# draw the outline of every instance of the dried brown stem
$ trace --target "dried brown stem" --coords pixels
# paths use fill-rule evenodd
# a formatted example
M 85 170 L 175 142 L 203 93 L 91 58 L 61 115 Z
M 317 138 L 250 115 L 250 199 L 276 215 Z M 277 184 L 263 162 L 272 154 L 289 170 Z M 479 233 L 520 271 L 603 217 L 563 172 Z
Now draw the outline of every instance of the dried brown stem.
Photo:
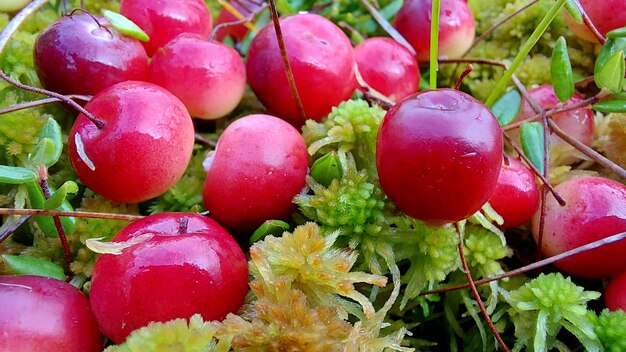
M 556 262 L 584 252 L 626 239 L 626 232 L 622 232 L 617 234 L 598 240 L 551 257 L 543 259 L 525 266 L 507 272 L 499 275 L 474 281 L 475 285 L 480 285 L 510 277 L 538 269 Z M 424 291 L 419 294 L 420 295 L 438 294 L 463 289 L 470 287 L 469 283 L 467 284 L 461 284 L 434 290 Z
M 20 89 L 43 95 L 50 97 L 56 98 L 71 106 L 84 115 L 96 126 L 100 129 L 104 128 L 105 122 L 89 112 L 70 98 L 61 94 L 48 90 L 30 86 L 17 81 L 8 76 L 4 71 L 0 70 L 0 77 L 8 83 Z M 23 21 L 45 4 L 49 0 L 35 0 L 23 8 L 15 17 L 14 16 L 2 32 L 0 32 L 0 54 L 3 52 L 12 35 L 15 33 Z
M 459 90 L 460 87 L 465 77 L 470 74 L 473 70 L 473 68 L 472 64 L 469 64 L 463 71 L 457 80 L 457 81 L 454 87 L 455 90 Z
M 195 138 L 196 142 L 210 146 L 214 148 L 217 146 L 217 142 L 215 141 L 205 137 L 198 133 L 195 133 Z
M 381 16 L 377 9 L 367 0 L 360 0 L 361 4 L 365 7 L 370 14 L 376 21 L 389 35 L 391 37 L 406 48 L 413 56 L 417 55 L 416 51 L 408 41 L 388 22 L 385 18 Z
M 459 240 L 458 249 L 462 266 L 468 281 L 468 284 L 477 303 L 486 321 L 494 336 L 504 351 L 510 351 L 506 344 L 502 339 L 500 335 L 492 321 L 486 309 L 478 291 L 471 275 L 471 273 L 464 255 L 462 233 L 459 223 L 455 224 Z
M 551 184 L 541 172 L 537 169 L 523 152 L 521 149 L 515 142 L 512 138 L 505 133 L 502 134 L 507 141 L 514 149 L 518 154 L 526 163 L 530 167 L 534 174 L 540 178 L 544 184 L 552 194 L 557 201 L 561 206 L 565 206 L 566 204 L 565 200 L 559 195 Z
M 94 212 L 76 211 L 47 210 L 43 209 L 27 209 L 5 208 L 0 208 L 0 215 L 16 215 L 39 216 L 57 216 L 72 217 L 85 218 L 100 219 L 124 221 L 135 221 L 144 218 L 144 216 L 123 214 L 107 213 Z
M 31 217 L 27 215 L 23 215 L 17 220 L 12 224 L 5 229 L 1 234 L 0 232 L 0 243 L 1 243 L 6 239 L 13 233 L 25 222 Z
M 263 11 L 269 6 L 265 2 L 263 5 L 254 11 L 247 9 L 248 12 L 252 12 L 247 16 L 240 20 L 230 22 L 222 23 L 214 27 L 209 37 L 209 41 L 215 41 L 216 37 L 220 30 L 225 28 L 234 26 L 241 25 L 251 22 Z
M 43 99 L 26 102 L 2 108 L 0 108 L 0 115 L 21 110 L 39 106 L 46 105 L 52 103 L 60 102 L 61 100 L 57 98 L 45 98 Z M 75 99 L 85 101 L 89 101 L 91 98 L 91 96 L 83 95 L 67 95 L 67 97 L 71 99 Z
M 268 0 L 269 5 L 273 23 L 275 30 L 278 43 L 283 61 L 287 77 L 292 94 L 298 111 L 303 122 L 307 119 L 303 104 L 299 95 L 295 80 L 291 66 L 289 60 L 284 42 L 279 20 L 279 17 L 274 0 Z

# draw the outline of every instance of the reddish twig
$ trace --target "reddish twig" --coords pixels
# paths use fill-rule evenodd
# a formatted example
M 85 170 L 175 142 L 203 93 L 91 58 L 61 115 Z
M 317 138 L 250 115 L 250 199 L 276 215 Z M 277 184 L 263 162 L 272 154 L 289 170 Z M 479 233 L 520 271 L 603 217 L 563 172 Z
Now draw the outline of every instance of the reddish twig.
M 269 6 L 265 3 L 254 11 L 247 9 L 250 14 L 244 18 L 240 20 L 230 22 L 222 23 L 214 27 L 209 37 L 209 41 L 215 41 L 216 37 L 220 30 L 224 28 L 240 25 L 247 24 L 245 23 L 251 22 L 263 11 Z
M 284 42 L 279 20 L 279 17 L 274 0 L 268 0 L 269 4 L 270 12 L 272 17 L 272 21 L 274 26 L 278 43 L 283 61 L 287 77 L 291 91 L 301 118 L 303 122 L 307 119 L 303 104 L 300 98 L 293 73 L 289 60 Z
M 89 112 L 73 100 L 61 94 L 48 90 L 30 86 L 17 81 L 8 76 L 4 71 L 0 70 L 0 77 L 8 83 L 20 89 L 47 96 L 56 98 L 71 106 L 86 116 L 94 125 L 100 129 L 104 128 L 105 122 Z M 34 0 L 20 11 L 8 24 L 0 34 L 0 54 L 3 52 L 12 35 L 15 33 L 23 21 L 45 4 L 49 0 Z
M 0 108 L 0 115 L 21 110 L 39 106 L 46 105 L 52 103 L 60 102 L 61 100 L 57 98 L 46 98 L 38 100 L 26 102 L 2 108 Z M 91 96 L 83 95 L 68 95 L 65 96 L 71 99 L 75 99 L 85 101 L 89 101 L 91 98 Z
M 474 285 L 481 285 L 535 270 L 581 253 L 588 251 L 626 239 L 626 232 L 622 232 L 617 234 L 598 240 L 576 248 L 572 249 L 551 257 L 543 259 L 525 266 L 507 272 L 499 275 L 474 281 Z M 438 289 L 421 292 L 419 295 L 439 294 L 456 290 L 465 289 L 470 287 L 469 283 L 467 284 L 461 284 Z
M 506 344 L 502 339 L 500 335 L 492 321 L 486 309 L 474 282 L 468 265 L 464 255 L 462 234 L 461 229 L 459 223 L 455 224 L 459 240 L 458 249 L 462 266 L 468 281 L 469 286 L 476 301 L 486 321 L 494 336 L 504 351 L 510 351 Z
M 460 87 L 465 77 L 470 74 L 473 70 L 473 68 L 472 64 L 469 64 L 466 68 L 461 74 L 457 80 L 457 81 L 454 87 L 455 90 L 459 90 Z

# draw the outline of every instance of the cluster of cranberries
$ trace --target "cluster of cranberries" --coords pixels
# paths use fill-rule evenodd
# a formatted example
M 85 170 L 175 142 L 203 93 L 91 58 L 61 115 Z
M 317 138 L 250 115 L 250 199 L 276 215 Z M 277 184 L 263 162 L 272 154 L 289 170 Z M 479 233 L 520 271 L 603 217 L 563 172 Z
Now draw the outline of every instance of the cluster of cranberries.
M 207 40 L 212 28 L 211 14 L 202 0 L 121 0 L 121 13 L 139 25 L 151 38 L 145 43 L 117 32 L 106 19 L 82 12 L 64 17 L 45 30 L 35 44 L 35 62 L 42 85 L 59 93 L 95 95 L 85 107 L 96 119 L 80 114 L 69 135 L 69 157 L 82 183 L 96 192 L 118 202 L 136 203 L 158 196 L 176 183 L 188 165 L 194 142 L 194 128 L 191 118 L 216 119 L 228 115 L 239 104 L 248 83 L 269 112 L 235 120 L 222 134 L 217 146 L 205 162 L 207 176 L 203 192 L 204 203 L 211 217 L 185 213 L 161 213 L 130 224 L 111 240 L 115 243 L 134 242 L 119 255 L 102 254 L 95 263 L 89 300 L 69 284 L 38 277 L 0 277 L 0 302 L 18 302 L 1 306 L 0 331 L 12 331 L 0 340 L 0 350 L 18 350 L 100 351 L 103 345 L 100 331 L 115 343 L 122 343 L 132 331 L 153 321 L 164 321 L 200 313 L 205 320 L 218 320 L 242 306 L 247 290 L 248 273 L 245 255 L 229 233 L 248 233 L 268 219 L 289 219 L 293 210 L 292 198 L 304 188 L 309 155 L 298 129 L 307 118 L 320 120 L 358 88 L 356 71 L 371 88 L 397 102 L 385 115 L 378 135 L 376 160 L 380 185 L 403 213 L 437 226 L 470 217 L 488 201 L 504 219 L 504 227 L 515 227 L 532 221 L 533 233 L 538 234 L 539 187 L 531 170 L 515 158 L 503 157 L 502 131 L 493 113 L 476 99 L 457 90 L 441 89 L 416 93 L 419 80 L 417 61 L 428 59 L 431 0 L 406 0 L 393 23 L 418 54 L 387 38 L 369 38 L 354 49 L 346 35 L 333 23 L 316 14 L 298 14 L 280 19 L 282 36 L 302 105 L 300 110 L 292 93 L 273 24 L 262 29 L 252 41 L 245 66 L 237 51 L 219 42 Z M 542 252 L 550 256 L 626 230 L 626 189 L 622 184 L 602 178 L 580 178 L 563 183 L 556 188 L 568 205 L 562 207 L 552 198 L 547 199 Z M 441 56 L 460 56 L 467 50 L 474 37 L 474 21 L 465 0 L 442 0 L 439 52 Z M 584 277 L 610 277 L 626 271 L 626 240 L 557 263 L 562 270 Z M 594 135 L 592 111 L 583 108 L 553 117 L 559 126 L 587 145 Z M 616 278 L 607 289 L 607 305 L 612 309 L 626 306 L 623 300 L 626 273 Z M 552 108 L 559 103 L 550 85 L 529 92 L 542 108 Z M 233 26 L 215 37 L 242 40 L 247 29 Z M 517 120 L 530 119 L 534 113 L 528 103 L 524 103 Z M 233 20 L 223 11 L 217 23 Z M 552 136 L 552 148 L 563 142 Z M 249 2 L 248 13 L 259 4 Z M 582 100 L 576 95 L 568 104 Z

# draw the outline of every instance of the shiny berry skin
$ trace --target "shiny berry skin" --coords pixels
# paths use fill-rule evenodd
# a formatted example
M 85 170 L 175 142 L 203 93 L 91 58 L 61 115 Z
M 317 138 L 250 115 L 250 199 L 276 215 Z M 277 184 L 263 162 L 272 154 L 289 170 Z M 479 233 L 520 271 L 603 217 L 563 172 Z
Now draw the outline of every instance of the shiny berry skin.
M 221 42 L 227 37 L 231 37 L 235 42 L 241 42 L 249 31 L 245 25 L 241 24 L 242 25 L 236 25 L 220 28 L 215 39 Z M 249 16 L 253 12 L 260 8 L 260 6 L 258 2 L 247 0 L 238 0 L 234 1 L 228 1 L 229 4 L 245 17 Z M 216 26 L 220 24 L 240 21 L 231 12 L 222 7 L 215 24 Z
M 595 127 L 594 116 L 592 111 L 588 106 L 552 115 L 554 122 L 570 136 L 591 147 L 594 137 Z M 561 103 L 555 93 L 552 85 L 542 85 L 529 90 L 530 95 L 535 99 L 541 108 L 546 109 L 554 108 L 558 106 L 575 104 L 585 100 L 579 94 L 575 93 L 573 97 L 565 103 Z M 550 136 L 550 141 L 552 161 L 554 165 L 570 164 L 580 159 L 577 155 L 579 155 L 571 146 L 553 133 Z M 523 98 L 521 107 L 515 121 L 519 121 L 537 115 L 526 99 Z M 516 137 L 518 133 L 516 129 L 511 135 Z
M 197 313 L 207 321 L 223 319 L 227 314 L 236 312 L 243 303 L 248 289 L 248 275 L 246 258 L 235 240 L 218 224 L 208 217 L 191 213 L 160 213 L 132 223 L 114 237 L 112 242 L 120 242 L 148 234 L 153 236 L 124 250 L 121 255 L 102 254 L 95 263 L 90 294 L 91 306 L 103 333 L 116 343 L 122 343 L 132 331 L 146 325 L 152 321 L 166 321 L 178 318 L 188 318 Z M 184 219 L 188 222 L 185 228 Z
M 156 52 L 151 61 L 148 80 L 165 88 L 176 96 L 185 104 L 191 116 L 206 119 L 216 119 L 224 116 L 231 112 L 242 99 L 246 86 L 246 75 L 244 63 L 238 53 L 233 49 L 218 42 L 210 42 L 196 34 L 186 33 L 178 36 Z
M 330 112 L 332 108 L 351 96 L 355 88 L 353 48 L 347 36 L 333 23 L 321 16 L 309 13 L 304 13 L 281 18 L 280 22 L 286 48 L 300 98 L 301 98 L 307 118 L 320 120 Z M 248 82 L 256 95 L 272 114 L 284 119 L 299 128 L 304 123 L 298 111 L 287 79 L 274 28 L 271 23 L 260 31 L 251 44 L 246 65 Z
M 292 198 L 303 189 L 308 168 L 308 154 L 304 140 L 295 128 L 277 117 L 259 114 L 246 116 L 232 123 L 221 136 L 209 168 L 203 191 L 204 205 L 213 218 L 228 229 L 233 231 L 242 232 L 254 230 L 266 220 L 275 219 L 289 219 L 294 208 Z
M 173 95 L 159 86 L 145 82 L 128 81 L 113 86 L 97 94 L 84 108 L 104 121 L 106 125 L 103 129 L 99 129 L 82 114 L 78 116 L 69 134 L 69 154 L 72 165 L 80 180 L 93 191 L 115 201 L 127 203 L 136 203 L 158 196 L 175 184 L 184 172 L 190 160 L 194 141 L 194 130 L 192 121 L 184 105 Z M 77 139 L 81 140 L 87 157 L 93 164 L 93 170 L 79 153 Z
M 541 251 L 547 258 L 586 244 L 626 231 L 626 186 L 612 180 L 598 177 L 583 177 L 569 180 L 560 184 L 555 188 L 558 194 L 568 203 L 562 208 L 550 194 L 547 199 L 545 223 Z M 555 263 L 558 268 L 570 274 L 588 278 L 601 278 L 615 275 L 626 270 L 626 240 L 622 240 L 615 243 L 591 250 L 560 261 Z M 532 223 L 533 233 L 537 241 L 540 215 L 538 211 L 533 218 Z
M 157 49 L 163 46 L 181 33 L 196 33 L 207 39 L 212 29 L 212 20 L 210 12 L 207 6 L 203 0 L 122 0 L 120 4 L 120 13 L 133 21 L 149 35 L 150 39 L 144 46 L 149 56 L 153 55 Z
M 489 109 L 472 97 L 460 91 L 448 89 L 421 92 L 410 96 L 399 102 L 386 113 L 377 137 L 376 159 L 380 183 L 384 191 L 405 214 L 433 224 L 439 224 L 462 220 L 476 212 L 494 193 L 502 161 L 502 135 L 497 121 Z
M 609 282 L 605 290 L 604 297 L 605 304 L 607 308 L 611 311 L 622 310 L 626 313 L 626 271 L 625 271 L 612 278 Z
M 0 350 L 15 352 L 46 352 L 53 351 L 76 352 L 101 352 L 103 347 L 103 340 L 86 296 L 73 286 L 65 282 L 50 278 L 37 276 L 0 276 L 0 337 Z
M 141 43 L 136 39 L 123 35 L 115 29 L 111 27 L 107 20 L 103 18 L 81 13 L 63 17 L 46 28 L 37 39 L 34 50 L 34 58 L 36 70 L 42 85 L 46 88 L 62 94 L 80 94 L 95 95 L 100 91 L 117 83 L 129 80 L 145 80 L 147 76 L 148 64 L 148 57 Z
M 438 46 L 438 57 L 456 58 L 462 56 L 471 46 L 475 36 L 475 25 L 473 15 L 465 0 L 441 0 Z M 415 49 L 418 61 L 429 61 L 430 53 L 430 32 L 432 12 L 432 0 L 407 0 L 399 10 L 394 21 L 393 25 Z
M 489 202 L 492 207 L 504 219 L 503 228 L 509 228 L 519 226 L 529 222 L 539 206 L 539 191 L 534 173 L 517 159 L 513 158 L 508 158 L 508 164 L 503 163 L 498 179 L 496 189 L 494 195 L 490 198 Z
M 420 78 L 419 69 L 416 59 L 407 49 L 396 41 L 390 38 L 375 37 L 367 39 L 358 45 L 354 50 L 355 59 L 360 73 L 364 81 L 372 88 L 395 101 L 399 100 L 413 93 L 417 92 Z
M 611 30 L 626 26 L 626 2 L 623 0 L 579 0 L 579 2 L 595 26 L 601 34 L 605 36 Z M 565 20 L 568 26 L 576 36 L 582 39 L 593 42 L 597 42 L 596 38 L 584 23 L 576 23 L 565 10 Z

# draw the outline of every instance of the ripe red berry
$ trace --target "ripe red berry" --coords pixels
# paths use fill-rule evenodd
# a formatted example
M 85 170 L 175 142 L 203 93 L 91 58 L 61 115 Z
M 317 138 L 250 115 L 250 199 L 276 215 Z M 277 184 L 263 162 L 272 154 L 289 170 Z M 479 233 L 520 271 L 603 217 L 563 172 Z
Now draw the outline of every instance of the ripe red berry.
M 149 56 L 153 55 L 157 49 L 163 46 L 181 33 L 196 33 L 206 38 L 208 38 L 212 28 L 212 20 L 210 12 L 207 6 L 203 0 L 122 0 L 120 4 L 120 12 L 139 26 L 149 35 L 150 40 L 144 44 L 146 50 Z
M 460 91 L 447 89 L 422 92 L 412 95 L 397 103 L 385 116 L 378 134 L 376 154 L 379 179 L 384 192 L 397 204 L 398 208 L 408 215 L 424 221 L 437 224 L 462 220 L 476 212 L 494 193 L 502 160 L 502 137 L 500 128 L 494 114 L 476 99 Z
M 462 56 L 471 46 L 475 36 L 475 25 L 473 15 L 466 0 L 441 0 L 438 46 L 438 52 L 439 56 L 454 58 Z M 397 14 L 393 25 L 407 40 L 413 47 L 417 53 L 417 61 L 428 61 L 430 53 L 430 39 L 432 11 L 432 0 L 406 0 Z
M 204 203 L 213 218 L 230 230 L 241 232 L 253 230 L 269 219 L 289 219 L 294 206 L 291 199 L 303 189 L 308 168 L 308 155 L 305 143 L 302 137 L 294 127 L 276 117 L 267 115 L 250 115 L 234 122 L 223 133 L 220 138 L 209 168 L 203 192 Z
M 100 91 L 117 83 L 129 80 L 145 80 L 147 75 L 148 59 L 145 51 L 139 40 L 123 35 L 111 26 L 106 19 L 82 13 L 63 17 L 46 28 L 37 39 L 34 50 L 34 57 L 36 70 L 42 85 L 46 88 L 62 94 L 83 94 L 94 95 Z
M 399 100 L 410 94 L 417 92 L 420 78 L 419 69 L 416 58 L 411 54 L 409 50 L 391 38 L 374 37 L 367 39 L 358 45 L 354 50 L 355 59 L 360 73 L 364 81 L 372 88 L 395 101 Z
M 489 202 L 492 207 L 504 220 L 503 227 L 508 228 L 519 226 L 529 222 L 539 206 L 539 190 L 533 172 L 521 163 L 518 159 L 512 158 L 508 158 L 508 164 L 503 163 L 499 176 L 496 188 L 494 195 L 490 198 Z
M 547 258 L 589 243 L 626 231 L 626 187 L 615 181 L 598 177 L 586 177 L 569 180 L 560 184 L 555 188 L 557 192 L 566 202 L 566 206 L 560 206 L 550 194 L 546 201 L 546 215 L 541 250 Z M 615 275 L 626 270 L 626 240 L 622 240 L 615 243 L 581 253 L 555 263 L 560 269 L 570 274 L 590 278 L 599 278 Z M 540 215 L 538 211 L 532 219 L 532 229 L 537 240 Z
M 22 351 L 35 352 L 53 351 L 76 352 L 102 352 L 103 340 L 87 299 L 79 290 L 65 282 L 50 278 L 35 276 L 0 276 L 0 350 L 16 352 Z
M 609 31 L 626 26 L 626 2 L 622 0 L 579 0 L 579 2 L 595 26 L 601 34 L 605 36 Z M 565 10 L 565 21 L 574 34 L 580 38 L 593 42 L 598 41 L 589 28 L 583 23 L 576 23 Z
M 152 321 L 166 321 L 177 318 L 188 318 L 198 313 L 206 320 L 221 320 L 229 313 L 237 311 L 244 301 L 248 285 L 248 275 L 246 258 L 237 243 L 223 228 L 210 218 L 198 214 L 186 213 L 160 213 L 132 223 L 114 237 L 112 242 L 121 242 L 147 235 L 141 242 L 123 250 L 120 255 L 104 254 L 98 258 L 94 267 L 90 295 L 92 308 L 102 332 L 116 343 L 122 343 L 132 331 L 146 325 Z
M 129 203 L 140 202 L 158 196 L 175 184 L 184 172 L 190 159 L 194 142 L 194 130 L 192 121 L 184 105 L 174 96 L 164 89 L 152 83 L 128 81 L 113 86 L 96 95 L 84 108 L 106 122 L 105 128 L 99 129 L 84 115 L 79 115 L 69 134 L 69 154 L 72 165 L 81 181 L 95 192 L 115 201 Z
M 625 271 L 612 278 L 609 282 L 605 290 L 604 299 L 606 307 L 611 311 L 622 310 L 626 312 L 626 271 Z
M 183 102 L 192 116 L 207 119 L 214 119 L 222 117 L 231 112 L 239 103 L 243 96 L 246 85 L 246 75 L 244 63 L 238 53 L 233 49 L 223 44 L 216 42 L 210 42 L 196 34 L 186 33 L 178 36 L 156 52 L 151 61 L 149 73 L 149 81 L 162 86 L 175 95 Z
M 320 120 L 328 114 L 332 108 L 351 96 L 355 88 L 353 49 L 349 40 L 339 27 L 323 17 L 312 13 L 304 13 L 281 18 L 280 22 L 286 49 L 292 69 L 299 95 L 302 101 L 307 118 Z M 286 76 L 285 69 L 276 37 L 274 26 L 270 23 L 260 31 L 251 44 L 246 65 L 249 84 L 257 96 L 270 112 L 299 128 L 304 123 L 298 111 Z

